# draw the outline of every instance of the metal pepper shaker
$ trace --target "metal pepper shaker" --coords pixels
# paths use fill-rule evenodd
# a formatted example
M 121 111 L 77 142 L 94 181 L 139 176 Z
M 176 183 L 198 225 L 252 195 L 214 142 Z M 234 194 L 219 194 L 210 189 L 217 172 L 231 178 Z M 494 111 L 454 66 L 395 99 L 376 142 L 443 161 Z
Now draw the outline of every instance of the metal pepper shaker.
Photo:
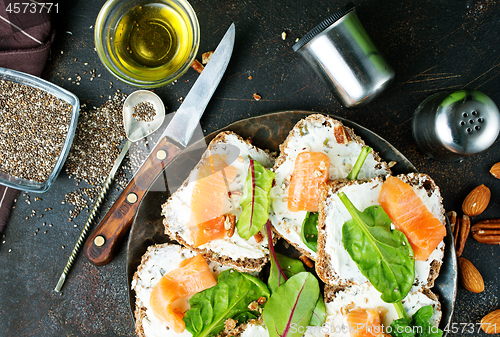
M 491 146 L 497 138 L 500 130 L 500 114 L 497 106 L 488 96 L 481 92 L 474 90 L 463 90 L 442 92 L 431 95 L 418 106 L 413 117 L 412 132 L 415 141 L 420 150 L 432 158 L 441 161 L 456 161 L 462 158 L 482 152 Z

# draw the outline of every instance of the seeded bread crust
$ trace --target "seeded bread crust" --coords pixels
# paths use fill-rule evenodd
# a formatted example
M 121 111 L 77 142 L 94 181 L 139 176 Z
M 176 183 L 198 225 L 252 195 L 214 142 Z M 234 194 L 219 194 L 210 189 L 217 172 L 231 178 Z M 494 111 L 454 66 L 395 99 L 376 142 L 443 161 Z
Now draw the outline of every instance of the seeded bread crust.
M 290 141 L 302 137 L 301 133 L 305 126 L 309 123 L 316 125 L 324 125 L 322 126 L 333 128 L 334 130 L 335 139 L 338 144 L 346 144 L 351 142 L 355 142 L 363 146 L 366 145 L 363 139 L 356 135 L 352 129 L 343 125 L 340 121 L 321 114 L 312 114 L 296 123 L 283 143 L 279 146 L 280 150 L 280 154 L 276 160 L 273 170 L 274 172 L 288 159 L 288 155 L 285 153 Z M 387 163 L 381 159 L 378 153 L 372 149 L 371 153 L 376 161 L 379 163 L 376 169 L 385 170 L 388 174 L 392 173 Z M 302 248 L 297 242 L 289 241 L 276 230 L 277 235 L 278 235 L 287 241 L 305 256 L 314 261 L 315 259 L 310 252 Z
M 254 258 L 234 259 L 228 256 L 222 255 L 205 248 L 202 249 L 195 247 L 184 239 L 179 232 L 171 229 L 176 226 L 168 218 L 164 218 L 163 223 L 165 227 L 165 232 L 170 238 L 187 247 L 202 254 L 207 259 L 221 264 L 226 266 L 230 266 L 235 269 L 241 272 L 251 272 L 260 271 L 265 264 L 269 261 L 269 256 L 258 258 Z M 266 150 L 260 149 L 251 144 L 250 140 L 243 139 L 243 138 L 231 131 L 226 131 L 218 134 L 211 142 L 207 150 L 208 151 L 216 144 L 224 144 L 228 143 L 228 137 L 235 136 L 240 141 L 259 153 L 268 157 L 274 163 L 275 155 Z M 193 170 L 199 170 L 200 168 L 208 159 L 206 152 Z M 183 184 L 178 190 L 179 191 L 187 187 L 190 179 L 186 179 Z M 170 201 L 169 199 L 162 207 L 162 215 Z
M 140 299 L 136 295 L 135 302 L 135 309 L 134 313 L 135 321 L 135 331 L 137 335 L 141 337 L 145 337 L 144 329 L 142 323 L 143 320 L 146 315 L 146 309 L 144 305 Z M 142 257 L 141 259 L 141 263 L 138 268 L 133 277 L 133 283 L 139 281 L 139 276 L 143 269 L 145 264 L 150 258 L 153 251 L 160 248 L 157 246 L 150 246 Z
M 349 280 L 342 280 L 336 271 L 331 268 L 331 257 L 325 250 L 326 242 L 326 214 L 325 210 L 328 199 L 338 192 L 342 188 L 348 185 L 352 185 L 358 183 L 355 181 L 339 181 L 328 183 L 324 185 L 321 191 L 321 201 L 319 209 L 318 230 L 318 258 L 316 262 L 316 271 L 319 277 L 327 284 L 336 288 L 341 288 L 355 284 Z M 425 189 L 429 196 L 433 194 L 437 195 L 439 200 L 439 205 L 440 215 L 439 219 L 446 227 L 445 213 L 439 188 L 432 179 L 428 175 L 420 173 L 410 173 L 406 175 L 398 175 L 397 177 L 410 185 Z M 438 277 L 442 263 L 442 259 L 431 262 L 429 275 L 427 279 L 427 284 L 424 285 L 425 288 L 433 288 L 435 279 Z M 444 244 L 435 248 L 444 251 Z
M 182 245 L 200 253 L 208 260 L 220 263 L 221 265 L 230 266 L 236 270 L 240 272 L 247 273 L 253 272 L 260 271 L 265 264 L 269 261 L 269 256 L 261 258 L 255 259 L 256 258 L 236 259 L 226 256 L 222 256 L 212 252 L 207 249 L 202 249 L 196 248 L 182 239 L 178 232 L 171 232 L 167 230 L 164 232 L 173 239 Z
M 332 264 L 330 254 L 326 253 L 326 214 L 325 209 L 328 197 L 339 191 L 342 187 L 356 183 L 356 181 L 338 180 L 340 181 L 331 181 L 321 187 L 320 198 L 320 203 L 318 213 L 318 234 L 317 247 L 318 257 L 315 266 L 316 272 L 320 278 L 326 285 L 335 289 L 340 289 L 354 284 L 350 282 L 340 284 L 340 277 L 331 267 Z

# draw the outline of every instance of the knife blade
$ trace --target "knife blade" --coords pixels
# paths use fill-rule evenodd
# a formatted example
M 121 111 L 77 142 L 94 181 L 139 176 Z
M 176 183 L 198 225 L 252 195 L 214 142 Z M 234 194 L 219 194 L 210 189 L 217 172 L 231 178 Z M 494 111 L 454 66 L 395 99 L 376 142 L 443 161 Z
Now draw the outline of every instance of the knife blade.
M 108 212 L 87 240 L 84 246 L 84 252 L 87 258 L 95 265 L 104 265 L 111 262 L 121 241 L 130 228 L 135 214 L 142 198 L 151 185 L 166 166 L 183 151 L 188 144 L 206 107 L 218 85 L 228 65 L 234 45 L 235 27 L 233 22 L 214 52 L 206 66 L 161 136 L 155 147 Z

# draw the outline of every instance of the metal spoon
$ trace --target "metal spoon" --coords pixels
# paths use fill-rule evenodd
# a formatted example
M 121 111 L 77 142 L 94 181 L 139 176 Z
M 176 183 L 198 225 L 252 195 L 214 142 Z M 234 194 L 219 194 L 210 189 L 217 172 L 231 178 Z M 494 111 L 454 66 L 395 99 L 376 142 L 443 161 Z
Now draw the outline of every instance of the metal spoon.
M 66 265 L 54 290 L 58 293 L 64 284 L 66 277 L 86 236 L 91 224 L 115 176 L 117 171 L 120 166 L 132 143 L 137 141 L 149 135 L 158 129 L 163 122 L 165 115 L 165 108 L 163 102 L 157 95 L 150 91 L 146 90 L 137 90 L 128 96 L 124 103 L 123 110 L 123 121 L 125 132 L 127 137 L 127 141 L 118 157 L 115 161 L 113 166 L 107 178 L 104 183 L 100 193 L 74 247 Z M 155 114 L 152 121 L 146 121 L 141 118 L 135 117 L 133 115 L 139 103 L 151 103 L 155 110 Z

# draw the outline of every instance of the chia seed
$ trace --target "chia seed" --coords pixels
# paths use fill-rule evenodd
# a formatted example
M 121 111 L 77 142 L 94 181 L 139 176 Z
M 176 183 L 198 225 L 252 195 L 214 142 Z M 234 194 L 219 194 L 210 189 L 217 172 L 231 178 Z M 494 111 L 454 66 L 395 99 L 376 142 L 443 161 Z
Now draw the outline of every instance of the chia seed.
M 72 111 L 72 106 L 66 102 L 42 90 L 6 80 L 0 80 L 0 172 L 22 179 L 40 182 L 45 182 L 52 172 L 63 147 L 71 119 Z
M 80 115 L 75 135 L 73 144 L 66 161 L 65 168 L 67 173 L 78 181 L 85 181 L 93 186 L 99 186 L 104 182 L 120 152 L 119 146 L 126 136 L 123 128 L 122 115 L 122 107 L 125 99 L 125 95 L 116 95 L 98 108 L 90 110 L 82 109 Z
M 82 180 L 91 186 L 87 188 L 79 188 L 75 191 L 66 194 L 62 204 L 68 203 L 74 207 L 69 213 L 68 221 L 72 222 L 83 210 L 93 205 L 101 190 L 103 184 L 120 152 L 120 145 L 126 137 L 123 127 L 122 116 L 122 110 L 126 95 L 117 94 L 98 108 L 94 107 L 90 110 L 83 107 L 80 113 L 79 121 L 74 141 L 65 165 L 66 172 L 77 181 L 77 187 Z M 121 174 L 119 170 L 117 177 Z
M 137 120 L 135 121 L 142 121 L 149 122 L 153 121 L 153 120 L 156 115 L 156 111 L 153 104 L 152 103 L 147 101 L 144 101 L 137 104 L 132 108 L 133 112 L 132 116 Z

